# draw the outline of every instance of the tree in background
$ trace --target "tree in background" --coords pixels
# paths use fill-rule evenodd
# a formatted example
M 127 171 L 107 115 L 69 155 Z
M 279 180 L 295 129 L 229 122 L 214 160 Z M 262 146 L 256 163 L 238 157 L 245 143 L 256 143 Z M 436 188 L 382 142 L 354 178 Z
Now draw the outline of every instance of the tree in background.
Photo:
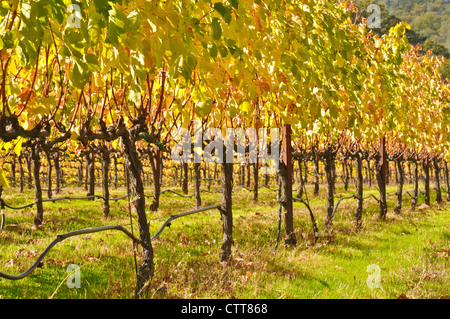
M 397 1 L 361 0 L 356 0 L 355 3 L 359 12 L 353 17 L 358 20 L 362 18 L 369 19 L 374 12 L 367 9 L 370 5 L 375 4 L 379 6 L 379 12 L 381 20 L 380 28 L 371 28 L 372 34 L 381 36 L 389 33 L 390 29 L 402 21 L 410 23 L 412 29 L 408 29 L 404 32 L 410 43 L 415 46 L 418 45 L 422 47 L 421 53 L 426 54 L 430 49 L 437 56 L 442 56 L 449 60 L 450 56 L 448 38 L 449 26 L 450 7 L 441 1 L 422 3 L 416 3 L 419 1 L 409 1 L 406 3 L 401 3 Z M 446 61 L 440 68 L 440 72 L 444 79 L 450 80 L 450 62 Z M 409 17 L 408 12 L 414 12 L 414 15 Z

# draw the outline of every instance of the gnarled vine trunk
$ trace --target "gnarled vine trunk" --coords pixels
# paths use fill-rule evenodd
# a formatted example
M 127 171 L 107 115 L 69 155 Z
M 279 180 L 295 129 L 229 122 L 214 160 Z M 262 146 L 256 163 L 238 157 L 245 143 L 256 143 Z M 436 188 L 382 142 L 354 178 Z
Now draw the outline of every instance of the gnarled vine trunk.
M 88 166 L 89 178 L 89 183 L 88 196 L 92 196 L 95 195 L 95 156 L 94 152 L 90 152 L 89 155 L 89 162 Z M 94 200 L 94 198 L 91 199 Z
M 302 198 L 303 194 L 304 182 L 304 180 L 302 172 L 302 161 L 300 160 L 298 160 L 299 170 L 299 181 L 300 183 L 297 196 L 298 198 Z
M 25 180 L 23 165 L 22 160 L 22 156 L 21 154 L 18 158 L 19 170 L 20 177 L 19 186 L 19 192 L 22 193 L 23 193 L 24 187 L 24 178 Z
M 223 238 L 220 255 L 220 261 L 226 261 L 230 260 L 231 256 L 231 248 L 233 244 L 233 239 L 232 235 L 233 231 L 232 199 L 233 177 L 233 163 L 222 163 L 222 191 L 221 216 L 223 227 Z
M 313 155 L 314 173 L 314 191 L 313 193 L 316 197 L 319 193 L 319 161 L 317 155 Z
M 414 160 L 414 164 L 413 171 L 414 171 L 413 176 L 413 185 L 414 183 L 413 191 L 413 195 L 411 199 L 411 208 L 414 210 L 417 205 L 417 201 L 419 192 L 419 172 L 418 174 L 419 166 L 417 160 Z
M 17 156 L 13 155 L 11 161 L 11 168 L 12 178 L 11 183 L 14 188 L 16 185 L 16 157 Z
M 103 200 L 103 217 L 108 219 L 110 211 L 109 194 L 109 169 L 111 161 L 110 159 L 109 152 L 106 148 L 102 150 L 101 151 L 101 158 L 102 178 Z
M 344 190 L 346 191 L 348 190 L 349 178 L 348 173 L 349 175 L 347 161 L 348 160 L 344 159 L 342 161 L 342 169 L 344 185 Z
M 32 154 L 30 153 L 26 160 L 27 160 L 27 164 L 28 178 L 27 183 L 28 181 L 28 189 L 34 188 L 32 183 L 33 179 L 32 158 Z
M 188 164 L 187 162 L 183 162 L 182 165 L 183 170 L 182 171 L 183 178 L 182 179 L 182 190 L 184 194 L 188 194 Z
M 435 176 L 435 180 L 436 198 L 436 202 L 439 204 L 443 203 L 442 202 L 442 195 L 440 185 L 440 175 L 439 177 L 440 172 L 439 161 L 437 157 L 433 158 L 433 165 L 435 173 L 434 178 Z
M 36 214 L 34 218 L 34 225 L 38 226 L 42 224 L 43 220 L 43 213 L 44 215 L 42 200 L 42 190 L 40 180 L 40 165 L 41 167 L 40 158 L 41 160 L 37 144 L 32 144 L 30 148 L 31 150 L 31 162 L 33 171 L 34 185 L 35 189 L 36 209 Z
M 114 172 L 114 188 L 117 189 L 118 185 L 118 173 L 117 160 L 117 156 L 115 153 L 113 158 Z
M 429 163 L 428 159 L 426 159 L 422 161 L 422 165 L 424 174 L 425 192 L 425 204 L 429 206 L 430 206 L 430 178 L 429 167 Z
M 259 185 L 258 172 L 258 160 L 257 162 L 253 164 L 253 169 L 254 185 L 253 198 L 253 202 L 257 202 L 258 200 L 258 189 Z
M 48 198 L 52 198 L 52 166 L 51 153 L 48 151 L 44 151 L 46 156 L 47 162 L 47 194 Z
M 387 210 L 386 191 L 386 184 L 385 182 L 386 180 L 384 176 L 386 171 L 383 169 L 383 165 L 378 157 L 376 157 L 375 160 L 376 176 L 378 186 L 380 194 L 379 204 L 380 206 L 380 212 L 379 217 L 382 221 L 386 219 Z
M 372 185 L 372 170 L 370 164 L 370 159 L 368 158 L 366 159 L 367 165 L 367 176 L 369 187 L 373 186 Z
M 129 174 L 130 189 L 133 194 L 131 203 L 137 215 L 138 223 L 138 228 L 142 244 L 141 263 L 137 277 L 136 292 L 136 297 L 140 298 L 144 295 L 145 289 L 149 284 L 154 272 L 153 252 L 149 227 L 145 210 L 145 197 L 143 183 L 141 175 L 142 165 L 134 142 L 130 136 L 123 136 L 122 139 L 124 146 L 124 152 L 125 164 L 128 170 Z
M 362 175 L 363 160 L 361 152 L 358 152 L 355 157 L 356 179 L 356 188 L 357 206 L 355 214 L 355 226 L 358 230 L 362 225 L 362 221 L 363 201 L 363 173 Z
M 446 183 L 447 192 L 446 195 L 446 200 L 449 201 L 450 201 L 450 182 L 448 166 L 447 162 L 445 160 L 444 165 L 444 175 Z
M 159 148 L 154 151 L 156 152 L 150 151 L 148 153 L 150 160 L 150 164 L 152 172 L 153 178 L 153 182 L 154 188 L 152 205 L 151 203 L 149 210 L 152 211 L 157 211 L 159 207 L 159 200 L 161 192 L 161 154 Z
M 56 193 L 58 194 L 62 191 L 60 189 L 62 180 L 61 177 L 62 177 L 60 164 L 59 159 L 59 154 L 58 150 L 55 154 L 54 160 L 55 172 L 56 180 L 55 178 L 56 183 L 55 188 Z
M 291 139 L 291 125 L 283 125 L 283 137 L 282 144 L 283 148 L 282 155 L 282 159 L 279 164 L 279 172 L 280 188 L 284 197 L 284 199 L 282 203 L 284 207 L 285 219 L 284 217 L 285 225 L 285 245 L 289 247 L 295 246 L 297 242 L 294 230 L 293 219 L 293 209 L 292 186 L 292 180 L 293 171 Z
M 196 208 L 200 208 L 202 204 L 200 192 L 200 165 L 202 164 L 198 163 L 195 163 L 193 164 L 194 168 L 194 173 L 195 189 L 196 207 Z
M 332 218 L 334 207 L 334 180 L 333 169 L 334 165 L 335 155 L 329 151 L 325 151 L 323 160 L 324 164 L 325 173 L 327 188 L 327 215 L 325 219 L 325 230 L 329 235 L 332 229 Z
M 83 162 L 82 159 L 79 163 L 77 175 L 79 176 L 77 176 L 78 178 L 77 183 L 77 187 L 81 187 L 83 184 Z
M 395 213 L 399 214 L 401 213 L 403 194 L 404 174 L 404 170 L 403 163 L 401 160 L 397 160 L 396 163 L 397 168 L 398 172 L 397 177 L 398 186 L 397 193 L 397 202 L 395 207 L 394 210 Z

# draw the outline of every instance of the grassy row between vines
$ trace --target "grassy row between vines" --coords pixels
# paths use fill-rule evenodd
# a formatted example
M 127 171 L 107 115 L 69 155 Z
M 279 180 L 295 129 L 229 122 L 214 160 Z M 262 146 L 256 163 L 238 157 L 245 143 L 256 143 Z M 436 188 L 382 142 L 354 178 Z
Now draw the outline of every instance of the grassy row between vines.
M 450 255 L 450 205 L 433 204 L 430 208 L 410 210 L 410 198 L 405 194 L 402 213 L 398 215 L 393 213 L 394 197 L 388 197 L 389 209 L 386 222 L 378 220 L 378 204 L 371 198 L 364 203 L 363 228 L 357 232 L 352 225 L 356 200 L 346 200 L 341 203 L 334 220 L 334 232 L 332 236 L 323 235 L 323 221 L 326 213 L 325 190 L 322 185 L 319 196 L 313 197 L 308 184 L 308 194 L 321 233 L 318 243 L 313 244 L 312 228 L 308 212 L 301 203 L 294 203 L 294 223 L 298 244 L 292 249 L 286 248 L 282 239 L 278 248 L 274 253 L 278 222 L 278 205 L 275 192 L 261 188 L 258 203 L 252 203 L 252 193 L 243 189 L 233 193 L 234 232 L 233 261 L 226 263 L 219 262 L 222 227 L 219 214 L 216 210 L 183 217 L 174 221 L 153 243 L 155 260 L 155 272 L 147 298 L 302 298 L 396 298 L 403 295 L 409 298 L 448 298 Z M 109 231 L 70 238 L 58 244 L 45 258 L 43 266 L 24 279 L 18 281 L 0 280 L 0 298 L 133 298 L 136 278 L 133 246 L 131 240 L 121 232 Z M 0 236 L 0 271 L 16 275 L 28 268 L 47 245 L 59 234 L 91 227 L 122 224 L 131 230 L 127 199 L 111 203 L 111 216 L 107 220 L 102 217 L 102 201 L 70 200 L 44 204 L 44 225 L 38 228 L 32 224 L 34 208 L 15 211 L 6 209 L 7 224 Z M 188 199 L 167 193 L 162 195 L 160 211 L 148 214 L 151 234 L 155 233 L 168 217 L 194 208 L 195 198 Z M 14 189 L 4 190 L 4 200 L 11 205 L 20 205 L 32 201 L 33 193 L 28 189 L 21 195 Z M 81 267 L 81 288 L 69 288 L 66 282 L 68 274 L 67 268 L 71 263 Z M 372 274 L 367 269 L 371 264 L 380 268 L 381 288 L 369 288 L 367 283 Z M 220 203 L 220 193 L 212 194 L 202 193 L 203 206 Z M 87 193 L 80 188 L 69 188 L 54 196 L 79 196 Z M 354 193 L 353 186 L 346 192 L 337 184 L 337 197 Z M 119 197 L 126 193 L 125 189 L 111 190 L 111 195 Z M 366 190 L 365 194 L 378 194 L 376 189 Z M 134 234 L 137 234 L 137 221 L 133 219 Z M 387 192 L 395 192 L 395 186 L 389 186 Z M 420 196 L 419 205 L 425 200 Z

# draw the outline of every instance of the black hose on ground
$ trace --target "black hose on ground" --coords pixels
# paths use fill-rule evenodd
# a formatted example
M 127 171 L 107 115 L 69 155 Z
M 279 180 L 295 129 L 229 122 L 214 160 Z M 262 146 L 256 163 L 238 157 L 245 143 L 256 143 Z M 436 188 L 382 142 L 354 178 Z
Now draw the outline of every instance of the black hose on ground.
M 119 225 L 115 225 L 111 226 L 105 226 L 74 231 L 67 233 L 59 235 L 47 246 L 37 259 L 27 270 L 22 273 L 18 275 L 11 275 L 6 273 L 0 272 L 0 277 L 11 280 L 19 280 L 24 278 L 30 274 L 36 267 L 42 266 L 42 261 L 44 258 L 55 245 L 64 240 L 70 237 L 79 235 L 92 233 L 110 230 L 118 230 L 124 233 L 134 241 L 142 245 L 144 245 L 140 240 L 136 238 L 127 230 L 123 226 Z

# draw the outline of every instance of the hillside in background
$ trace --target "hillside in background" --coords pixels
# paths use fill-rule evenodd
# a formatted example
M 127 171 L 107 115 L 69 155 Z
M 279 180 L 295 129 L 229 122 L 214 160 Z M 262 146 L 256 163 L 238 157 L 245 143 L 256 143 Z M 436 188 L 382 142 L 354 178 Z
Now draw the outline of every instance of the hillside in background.
M 450 60 L 450 0 L 410 0 L 406 1 L 398 0 L 357 0 L 356 4 L 360 10 L 361 15 L 356 18 L 363 17 L 367 18 L 374 12 L 365 12 L 370 4 L 379 4 L 381 11 L 381 28 L 371 30 L 376 34 L 382 35 L 387 33 L 389 29 L 401 21 L 407 22 L 410 26 L 412 30 L 407 30 L 406 34 L 411 44 L 416 45 L 421 45 L 423 54 L 431 48 L 435 55 L 443 56 Z M 441 73 L 445 78 L 450 79 L 450 61 L 447 61 L 441 68 Z
M 384 2 L 389 12 L 400 19 L 409 23 L 411 27 L 416 33 L 444 46 L 450 51 L 450 0 L 410 0 L 406 1 L 396 0 L 385 0 Z

